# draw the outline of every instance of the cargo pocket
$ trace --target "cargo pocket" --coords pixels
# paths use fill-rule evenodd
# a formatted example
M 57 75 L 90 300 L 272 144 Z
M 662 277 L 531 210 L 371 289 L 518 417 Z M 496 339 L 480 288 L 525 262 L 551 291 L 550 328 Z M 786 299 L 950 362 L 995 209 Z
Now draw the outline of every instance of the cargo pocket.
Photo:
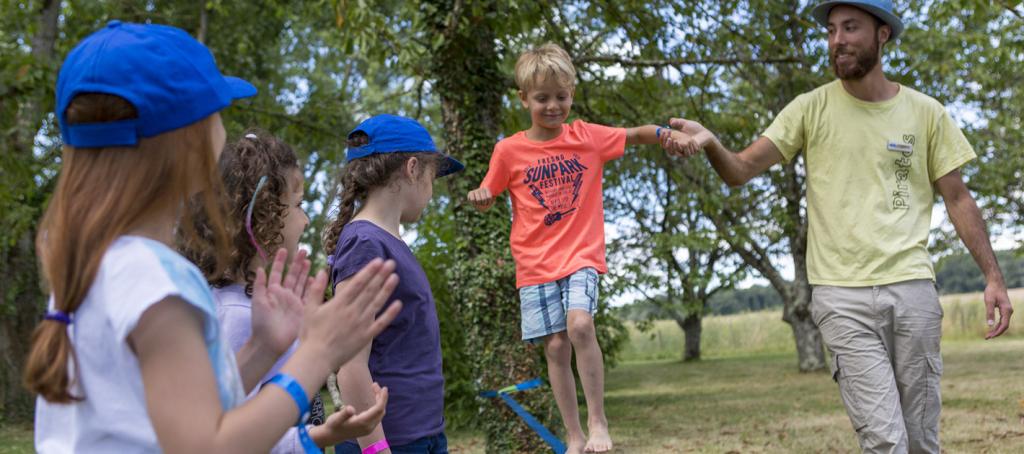
M 922 427 L 926 429 L 938 426 L 938 420 L 941 410 L 941 394 L 940 381 L 943 371 L 943 362 L 940 354 L 930 354 L 926 356 L 928 368 L 926 373 L 927 387 L 924 398 L 924 410 L 922 413 Z
M 941 356 L 942 355 L 936 354 L 932 355 L 928 355 L 927 359 L 930 371 L 932 376 L 937 379 L 941 377 L 943 372 L 943 364 Z
M 851 380 L 851 377 L 844 373 L 840 357 L 836 354 L 832 354 L 831 370 L 833 379 L 838 385 L 843 403 L 854 430 L 858 431 L 867 426 L 868 419 L 860 399 L 859 394 L 855 388 L 855 380 Z

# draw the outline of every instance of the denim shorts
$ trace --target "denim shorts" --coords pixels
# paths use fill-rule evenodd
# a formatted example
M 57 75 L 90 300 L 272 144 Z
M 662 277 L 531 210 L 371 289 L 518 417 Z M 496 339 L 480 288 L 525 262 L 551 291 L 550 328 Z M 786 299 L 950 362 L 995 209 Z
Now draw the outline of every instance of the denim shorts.
M 579 270 L 564 278 L 552 282 L 529 286 L 519 289 L 521 309 L 522 340 L 532 343 L 538 343 L 546 336 L 566 330 L 568 310 L 582 310 L 593 316 L 597 309 L 598 287 L 598 274 L 596 269 L 588 267 Z

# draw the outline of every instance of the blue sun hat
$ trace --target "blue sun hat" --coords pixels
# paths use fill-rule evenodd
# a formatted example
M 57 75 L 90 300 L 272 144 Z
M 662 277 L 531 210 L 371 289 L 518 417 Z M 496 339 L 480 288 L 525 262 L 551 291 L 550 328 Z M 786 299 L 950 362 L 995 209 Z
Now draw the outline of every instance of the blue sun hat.
M 388 153 L 439 153 L 428 131 L 417 121 L 409 118 L 387 114 L 382 114 L 370 118 L 364 121 L 348 134 L 350 140 L 358 131 L 367 135 L 368 141 L 364 145 L 347 148 L 346 157 L 346 162 L 375 154 Z M 465 169 L 462 163 L 448 155 L 444 155 L 447 163 L 438 169 L 437 177 L 443 177 Z
M 895 40 L 904 31 L 904 26 L 900 18 L 895 15 L 893 5 L 891 0 L 839 0 L 835 1 L 824 1 L 815 6 L 811 13 L 812 17 L 823 26 L 828 26 L 828 17 L 832 9 L 836 6 L 843 5 L 847 5 L 859 8 L 873 15 L 892 28 L 892 35 L 890 40 Z
M 253 85 L 241 79 L 222 75 L 208 49 L 181 29 L 164 25 L 124 23 L 114 20 L 81 41 L 67 56 L 59 73 L 56 90 L 56 114 L 64 143 L 75 147 L 88 148 L 135 146 L 139 140 L 190 125 L 228 107 L 233 100 L 253 96 L 258 92 Z M 137 114 L 136 118 L 110 122 L 67 124 L 66 111 L 74 97 L 84 93 L 98 93 L 118 96 L 133 104 Z

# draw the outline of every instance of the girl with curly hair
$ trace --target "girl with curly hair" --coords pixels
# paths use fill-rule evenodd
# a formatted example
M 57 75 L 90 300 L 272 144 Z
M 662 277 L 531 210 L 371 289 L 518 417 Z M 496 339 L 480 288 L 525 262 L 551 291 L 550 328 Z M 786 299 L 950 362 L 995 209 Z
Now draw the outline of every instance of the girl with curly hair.
M 249 129 L 242 138 L 226 146 L 219 161 L 219 169 L 224 186 L 223 203 L 229 221 L 227 227 L 231 250 L 227 265 L 218 270 L 211 249 L 182 243 L 183 252 L 200 267 L 212 287 L 217 304 L 218 319 L 229 344 L 239 357 L 249 356 L 250 340 L 256 327 L 266 322 L 262 317 L 267 311 L 254 310 L 252 298 L 256 272 L 268 263 L 267 251 L 286 249 L 293 267 L 298 267 L 301 274 L 307 274 L 310 264 L 305 251 L 299 248 L 299 240 L 310 220 L 301 207 L 304 191 L 304 177 L 296 155 L 288 144 L 261 130 Z M 350 405 L 325 418 L 324 406 L 319 394 L 315 394 L 311 406 L 309 435 L 318 446 L 325 447 L 353 437 L 368 434 L 381 420 L 387 400 L 387 390 L 374 386 L 374 405 L 357 415 Z M 254 387 L 250 395 L 254 395 L 265 382 L 275 375 L 296 349 L 295 332 L 281 332 L 274 341 L 280 349 L 287 349 Z M 302 453 L 302 445 L 296 430 L 292 429 L 277 444 L 271 453 Z M 196 230 L 202 233 L 211 231 L 203 222 L 201 213 L 196 213 Z M 292 325 L 297 331 L 299 311 L 295 311 Z

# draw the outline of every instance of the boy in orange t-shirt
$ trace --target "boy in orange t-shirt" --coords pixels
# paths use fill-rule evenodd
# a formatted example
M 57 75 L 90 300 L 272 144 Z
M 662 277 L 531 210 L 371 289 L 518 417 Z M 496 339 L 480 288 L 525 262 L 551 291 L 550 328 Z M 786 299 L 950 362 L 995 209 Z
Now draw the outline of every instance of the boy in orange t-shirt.
M 523 107 L 530 111 L 532 127 L 506 138 L 495 146 L 488 172 L 480 187 L 467 195 L 469 200 L 482 212 L 494 204 L 495 196 L 508 189 L 512 198 L 513 222 L 510 240 L 521 302 L 523 339 L 532 343 L 543 341 L 554 395 L 567 431 L 568 453 L 607 452 L 613 447 L 603 406 L 604 375 L 602 354 L 596 336 L 593 318 L 597 307 L 598 275 L 606 273 L 602 180 L 603 163 L 623 156 L 625 145 L 680 143 L 686 154 L 696 153 L 700 147 L 693 138 L 681 132 L 651 125 L 625 129 L 587 123 L 579 120 L 565 124 L 571 108 L 576 74 L 568 54 L 553 43 L 521 54 L 515 68 L 515 77 Z M 570 363 L 574 347 L 588 409 L 589 440 L 584 436 L 576 403 L 575 382 Z

